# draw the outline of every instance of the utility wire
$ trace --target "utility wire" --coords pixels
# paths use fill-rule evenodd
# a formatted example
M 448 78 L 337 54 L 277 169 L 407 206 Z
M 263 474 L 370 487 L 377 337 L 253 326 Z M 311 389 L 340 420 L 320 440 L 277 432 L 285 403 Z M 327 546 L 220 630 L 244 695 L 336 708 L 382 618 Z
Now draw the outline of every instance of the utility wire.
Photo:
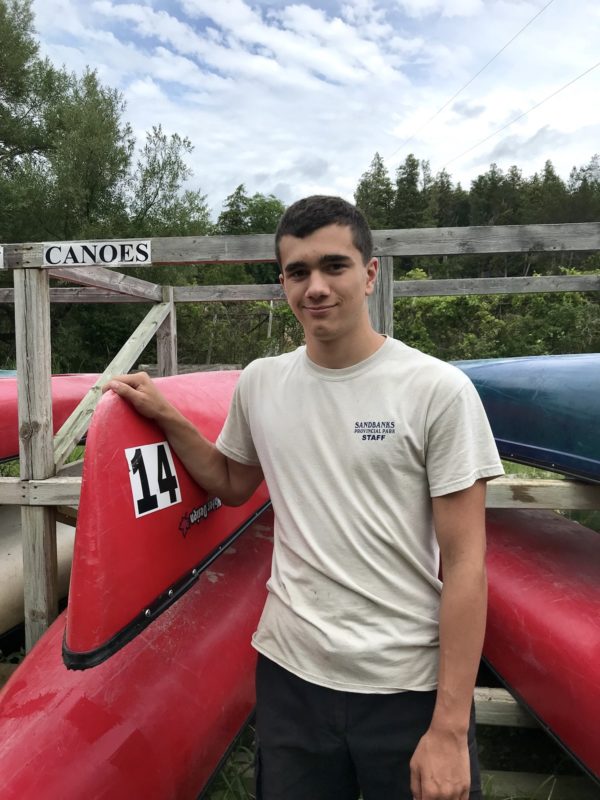
M 549 0 L 544 7 L 539 10 L 492 58 L 466 83 L 453 95 L 418 129 L 400 144 L 387 158 L 390 158 L 411 141 L 420 133 L 444 110 L 488 67 L 507 47 L 548 8 L 555 0 Z
M 523 118 L 532 111 L 538 108 L 546 102 L 551 99 L 570 86 L 600 66 L 600 61 L 599 61 L 579 75 L 568 82 L 534 105 L 526 111 L 520 114 L 498 129 L 486 137 L 470 147 L 458 155 L 447 161 L 443 168 L 444 169 L 450 164 L 472 151 L 512 125 L 519 120 Z

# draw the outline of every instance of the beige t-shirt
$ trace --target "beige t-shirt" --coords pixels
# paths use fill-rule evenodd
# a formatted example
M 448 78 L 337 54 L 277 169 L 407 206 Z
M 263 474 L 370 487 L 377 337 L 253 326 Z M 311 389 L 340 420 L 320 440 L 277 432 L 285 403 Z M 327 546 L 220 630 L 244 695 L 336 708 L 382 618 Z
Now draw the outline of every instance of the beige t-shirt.
M 311 363 L 303 346 L 290 354 L 254 361 L 242 373 L 217 447 L 227 456 L 243 464 L 261 464 L 275 511 L 275 543 L 266 604 L 252 643 L 258 651 L 305 680 L 335 689 L 379 693 L 436 688 L 438 664 L 439 550 L 433 530 L 431 498 L 466 488 L 478 479 L 502 475 L 502 465 L 479 397 L 467 377 L 456 368 L 389 338 L 373 356 L 349 368 L 331 370 Z

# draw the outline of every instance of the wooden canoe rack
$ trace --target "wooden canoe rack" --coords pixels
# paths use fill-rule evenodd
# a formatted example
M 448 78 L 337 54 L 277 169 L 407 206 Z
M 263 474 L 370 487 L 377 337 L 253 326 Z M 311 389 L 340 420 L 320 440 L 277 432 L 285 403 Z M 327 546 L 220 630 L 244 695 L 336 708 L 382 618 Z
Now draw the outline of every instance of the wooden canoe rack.
M 198 302 L 282 301 L 283 293 L 280 285 L 163 286 L 120 273 L 99 264 L 76 268 L 44 266 L 42 242 L 0 246 L 0 267 L 14 272 L 14 289 L 0 288 L 0 302 L 15 304 L 19 409 L 20 478 L 0 478 L 0 505 L 21 505 L 25 595 L 25 626 L 27 651 L 40 638 L 57 614 L 56 519 L 73 522 L 81 485 L 78 468 L 65 463 L 88 426 L 103 384 L 114 375 L 130 371 L 153 336 L 157 335 L 158 375 L 177 375 L 176 303 Z M 600 251 L 600 223 L 571 223 L 547 225 L 497 226 L 374 231 L 375 254 L 381 263 L 376 288 L 368 303 L 374 328 L 393 336 L 393 300 L 400 297 L 600 291 L 600 274 L 415 281 L 393 281 L 393 257 L 545 252 Z M 50 302 L 151 303 L 150 311 L 56 435 L 52 436 L 50 312 Z M 261 261 L 274 261 L 274 236 L 262 234 L 242 236 L 210 236 L 151 239 L 152 265 Z M 600 487 L 564 480 L 526 480 L 505 477 L 489 484 L 488 506 L 555 509 L 600 509 Z M 479 723 L 529 727 L 538 725 L 503 689 L 478 689 L 475 696 Z M 546 777 L 489 772 L 498 791 L 524 793 L 538 788 Z M 588 797 L 585 785 L 572 786 L 568 779 L 552 783 L 552 798 Z M 71 281 L 75 287 L 50 288 L 50 277 Z

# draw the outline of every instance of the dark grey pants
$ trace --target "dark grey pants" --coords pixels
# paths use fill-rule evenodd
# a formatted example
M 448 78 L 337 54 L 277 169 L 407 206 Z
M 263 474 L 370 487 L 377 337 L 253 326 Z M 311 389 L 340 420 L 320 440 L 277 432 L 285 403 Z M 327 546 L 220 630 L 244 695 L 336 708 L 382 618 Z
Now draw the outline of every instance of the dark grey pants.
M 419 740 L 429 726 L 435 702 L 436 692 L 403 692 L 392 694 L 364 694 L 334 690 L 304 681 L 259 654 L 256 677 L 257 687 L 257 800 L 357 800 L 361 791 L 364 800 L 411 800 L 409 763 Z M 474 714 L 472 715 L 469 737 L 469 750 L 471 758 L 471 785 L 470 800 L 481 800 L 481 790 L 475 738 Z

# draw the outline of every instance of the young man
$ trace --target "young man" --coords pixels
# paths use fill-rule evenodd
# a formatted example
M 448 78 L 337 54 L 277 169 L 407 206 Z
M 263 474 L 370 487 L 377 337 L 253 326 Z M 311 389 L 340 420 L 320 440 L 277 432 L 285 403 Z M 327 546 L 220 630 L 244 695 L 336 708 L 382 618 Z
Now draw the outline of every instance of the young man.
M 306 346 L 286 355 L 254 361 L 241 375 L 224 428 L 213 446 L 158 393 L 146 375 L 123 376 L 109 386 L 158 423 L 197 483 L 229 504 L 242 503 L 265 477 L 276 517 L 274 553 L 267 601 L 253 643 L 259 654 L 257 674 L 258 797 L 264 800 L 356 800 L 361 790 L 364 800 L 460 800 L 481 797 L 474 739 L 472 693 L 483 640 L 486 601 L 484 504 L 485 480 L 503 472 L 480 400 L 467 378 L 458 370 L 372 330 L 365 300 L 373 291 L 377 273 L 370 232 L 362 213 L 340 198 L 317 196 L 296 202 L 284 213 L 276 235 L 276 251 L 286 298 L 305 331 Z M 444 582 L 438 580 L 440 555 Z

